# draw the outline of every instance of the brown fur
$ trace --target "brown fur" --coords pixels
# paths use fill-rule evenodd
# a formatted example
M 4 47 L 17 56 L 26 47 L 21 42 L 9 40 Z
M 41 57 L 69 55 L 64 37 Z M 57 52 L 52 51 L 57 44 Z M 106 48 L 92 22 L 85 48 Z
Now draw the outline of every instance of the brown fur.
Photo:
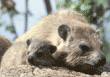
M 44 40 L 48 41 L 47 40 L 51 41 L 54 45 L 58 46 L 59 42 L 59 40 L 58 42 L 54 40 L 57 40 L 61 39 L 58 34 L 58 30 L 57 30 L 59 25 L 64 24 L 66 24 L 70 26 L 71 27 L 77 25 L 75 26 L 80 25 L 80 26 L 83 25 L 82 27 L 88 25 L 89 27 L 89 24 L 81 14 L 76 12 L 77 11 L 67 10 L 61 10 L 59 11 L 54 14 L 54 13 L 47 16 L 45 16 L 41 19 L 33 26 L 32 26 L 30 30 L 29 30 L 25 33 L 16 39 L 15 42 L 26 41 L 27 39 L 34 38 L 38 38 Z M 50 35 L 56 35 L 54 36 L 50 37 L 52 36 Z M 80 21 L 82 22 L 79 22 Z
M 83 70 L 84 72 L 91 73 L 86 69 L 94 69 L 94 67 L 96 68 L 105 64 L 106 60 L 104 55 L 102 51 L 100 49 L 100 42 L 98 32 L 91 26 L 90 25 L 85 19 L 82 15 L 76 12 L 75 11 L 62 9 L 62 10 L 59 11 L 55 13 L 51 14 L 47 16 L 45 16 L 41 19 L 28 31 L 15 40 L 15 42 L 24 41 L 25 41 L 30 38 L 35 38 L 51 42 L 51 44 L 56 46 L 57 47 L 57 51 L 53 54 L 54 58 L 56 58 L 59 62 L 59 64 L 73 67 L 76 67 L 81 71 Z
M 42 41 L 37 39 L 38 40 L 33 40 L 30 45 L 28 49 L 28 54 L 29 52 L 28 58 L 28 62 L 33 65 L 37 66 L 38 65 L 53 65 L 55 63 L 55 59 L 53 58 L 52 53 L 54 53 L 55 52 L 57 48 L 55 46 L 51 45 L 51 43 L 46 41 Z
M 52 46 L 50 47 L 55 49 L 56 47 L 49 44 L 49 43 L 42 41 L 36 40 L 32 40 L 32 43 L 31 41 L 28 45 L 28 43 L 24 42 L 19 42 L 14 44 L 8 49 L 4 55 L 2 60 L 1 63 L 1 67 L 7 67 L 21 65 L 31 65 L 29 64 L 37 66 L 38 65 L 52 65 L 53 62 L 54 64 L 54 58 L 53 58 L 51 53 L 50 52 L 51 49 L 50 49 L 49 45 Z M 39 56 L 39 50 L 42 54 Z M 54 49 L 53 53 L 55 51 Z M 31 60 L 30 58 L 31 56 Z M 29 48 L 28 46 L 29 45 Z
M 28 57 L 27 52 L 27 47 L 25 42 L 19 42 L 14 44 L 6 51 L 6 52 L 3 57 L 1 61 L 1 67 L 8 67 L 22 64 L 28 64 L 26 57 L 27 58 Z
M 6 51 L 12 44 L 12 42 L 6 38 L 4 36 L 0 35 L 0 63 L 2 58 L 2 57 Z

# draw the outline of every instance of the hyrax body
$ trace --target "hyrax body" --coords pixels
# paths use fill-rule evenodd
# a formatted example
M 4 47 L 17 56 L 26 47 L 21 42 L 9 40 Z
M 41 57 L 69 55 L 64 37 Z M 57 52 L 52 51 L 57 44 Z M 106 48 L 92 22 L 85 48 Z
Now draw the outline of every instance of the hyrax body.
M 25 42 L 19 42 L 14 44 L 8 49 L 4 55 L 2 60 L 1 63 L 1 67 L 7 67 L 21 65 L 36 65 L 34 66 L 41 65 L 50 65 L 54 64 L 54 57 L 53 59 L 52 54 L 56 49 L 56 47 L 52 45 L 47 42 L 36 40 L 34 40 L 30 41 L 32 40 L 28 40 Z
M 6 38 L 4 36 L 0 35 L 0 63 L 3 55 L 6 51 L 12 44 L 12 42 Z
M 83 71 L 88 72 L 88 69 L 95 69 L 92 67 L 98 68 L 100 66 L 104 65 L 106 61 L 106 59 L 101 49 L 101 46 L 99 38 L 99 31 L 94 29 L 85 19 L 81 14 L 71 10 L 70 10 L 63 9 L 55 13 L 53 13 L 47 16 L 45 16 L 38 21 L 32 28 L 22 35 L 15 40 L 15 42 L 26 41 L 26 40 L 31 38 L 35 38 L 51 42 L 51 44 L 57 47 L 57 51 L 54 52 L 56 53 L 53 53 L 54 58 L 58 60 L 60 62 L 59 64 L 70 67 L 76 67 L 80 69 L 81 70 L 85 70 Z

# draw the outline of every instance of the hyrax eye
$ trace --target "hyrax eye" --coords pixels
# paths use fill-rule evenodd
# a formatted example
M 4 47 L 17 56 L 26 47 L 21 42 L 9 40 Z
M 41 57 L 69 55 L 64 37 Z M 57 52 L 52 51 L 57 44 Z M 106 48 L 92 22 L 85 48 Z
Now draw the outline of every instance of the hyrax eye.
M 89 51 L 89 47 L 86 45 L 81 45 L 83 44 L 79 45 L 79 48 L 83 51 Z
M 90 48 L 85 41 L 83 41 L 79 44 L 79 48 L 83 51 L 86 52 L 84 51 L 89 51 Z
M 38 49 L 37 52 L 37 57 L 41 57 L 43 54 L 42 50 L 40 49 Z
M 57 49 L 57 47 L 53 45 L 50 45 L 50 53 L 53 54 Z

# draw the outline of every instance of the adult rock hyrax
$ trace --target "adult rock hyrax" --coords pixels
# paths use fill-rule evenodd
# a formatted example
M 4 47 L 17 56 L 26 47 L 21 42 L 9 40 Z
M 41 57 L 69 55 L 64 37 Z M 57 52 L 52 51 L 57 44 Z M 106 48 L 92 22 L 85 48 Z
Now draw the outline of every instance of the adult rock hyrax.
M 93 28 L 85 19 L 85 17 L 75 11 L 66 9 L 62 9 L 57 12 L 43 17 L 29 30 L 25 33 L 16 39 L 15 42 L 25 41 L 28 39 L 35 38 L 40 39 L 44 41 L 48 41 L 52 43 L 51 44 L 57 47 L 57 52 L 56 50 L 54 54 L 53 52 L 53 57 L 59 61 L 59 65 L 65 66 L 68 67 L 74 67 L 73 70 L 76 69 L 80 71 L 82 71 L 86 73 L 91 73 L 92 70 L 92 69 L 94 69 L 104 65 L 106 61 L 106 59 L 101 49 L 101 46 L 99 36 L 99 31 Z M 87 71 L 90 70 L 91 70 L 91 71 Z
M 8 49 L 4 55 L 2 60 L 1 63 L 1 67 L 5 67 L 5 68 L 13 66 L 22 65 L 33 65 L 35 66 L 42 65 L 46 66 L 45 65 L 49 66 L 55 63 L 53 62 L 55 61 L 53 57 L 52 56 L 52 52 L 53 54 L 56 50 L 56 47 L 48 43 L 48 42 L 36 40 L 35 39 L 33 40 L 28 39 L 26 42 L 19 42 L 14 44 Z

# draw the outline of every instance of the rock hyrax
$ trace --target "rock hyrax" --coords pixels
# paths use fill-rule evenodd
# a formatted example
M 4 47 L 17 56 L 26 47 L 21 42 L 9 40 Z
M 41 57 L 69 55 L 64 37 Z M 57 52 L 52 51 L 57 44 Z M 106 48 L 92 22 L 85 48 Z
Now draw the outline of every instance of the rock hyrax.
M 47 42 L 42 41 L 38 40 L 32 40 L 32 42 L 29 38 L 26 42 L 19 42 L 14 44 L 8 49 L 4 55 L 2 60 L 1 63 L 1 67 L 7 67 L 20 65 L 24 64 L 22 65 L 29 65 L 29 64 L 37 66 L 38 65 L 50 65 L 54 64 L 54 58 L 52 56 L 52 52 L 53 54 L 56 50 L 56 47 L 52 45 Z
M 92 69 L 97 68 L 104 65 L 106 63 L 106 59 L 104 54 L 102 50 L 101 49 L 101 45 L 99 37 L 99 31 L 97 30 L 87 22 L 84 16 L 77 12 L 72 10 L 66 9 L 62 9 L 58 11 L 49 15 L 42 17 L 32 28 L 22 35 L 15 40 L 15 42 L 25 41 L 28 39 L 34 38 L 44 40 L 44 41 L 48 41 L 53 45 L 57 47 L 57 51 L 54 51 L 56 52 L 52 54 L 54 58 L 58 60 L 60 65 L 68 67 L 75 67 L 77 68 L 72 68 L 73 70 L 77 69 L 77 70 L 89 73 L 91 73 Z
M 2 58 L 2 57 L 8 48 L 13 44 L 10 40 L 5 37 L 1 35 L 0 36 L 0 63 Z

